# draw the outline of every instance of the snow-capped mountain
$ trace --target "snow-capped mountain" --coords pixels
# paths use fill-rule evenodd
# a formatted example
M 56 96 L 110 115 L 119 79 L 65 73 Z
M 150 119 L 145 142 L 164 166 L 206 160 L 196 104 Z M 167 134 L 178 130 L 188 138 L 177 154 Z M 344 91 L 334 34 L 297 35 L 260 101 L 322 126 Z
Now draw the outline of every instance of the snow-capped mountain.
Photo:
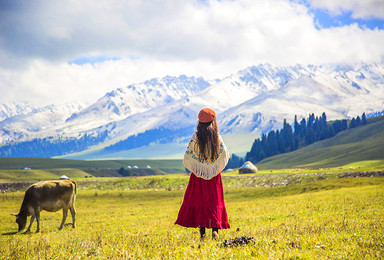
M 6 102 L 8 103 L 0 104 L 0 122 L 10 117 L 26 114 L 30 112 L 34 109 L 32 105 L 26 102 L 15 103 L 13 102 Z
M 131 150 L 138 154 L 134 158 L 153 157 L 160 158 L 159 153 L 168 153 L 164 149 L 171 144 L 183 144 L 175 148 L 175 154 L 180 154 L 197 124 L 197 114 L 202 107 L 211 107 L 216 111 L 222 134 L 232 152 L 246 152 L 250 147 L 255 137 L 272 129 L 280 128 L 284 119 L 291 123 L 296 115 L 301 119 L 311 113 L 321 115 L 324 111 L 329 119 L 351 118 L 364 113 L 373 113 L 384 110 L 384 64 L 362 64 L 354 66 L 331 65 L 317 66 L 301 66 L 277 67 L 266 64 L 250 67 L 219 80 L 207 81 L 201 78 L 183 76 L 154 79 L 141 83 L 133 84 L 106 94 L 95 103 L 83 109 L 76 107 L 61 110 L 45 108 L 23 115 L 11 117 L 0 122 L 0 142 L 32 139 L 38 137 L 63 137 L 80 138 L 84 136 L 103 136 L 98 146 L 93 146 L 90 152 L 84 151 L 80 157 L 72 156 L 72 158 L 121 157 L 133 155 L 123 150 Z
M 64 105 L 50 105 L 40 108 L 34 108 L 28 113 L 22 113 L 18 115 L 10 117 L 0 122 L 0 143 L 6 143 L 12 141 L 22 141 L 34 138 L 41 138 L 52 135 L 58 128 L 62 127 L 68 117 L 72 114 L 82 110 L 84 106 L 78 103 L 69 103 Z
M 193 128 L 196 124 L 196 116 L 199 110 L 204 107 L 211 107 L 219 114 L 231 108 L 239 105 L 254 97 L 273 90 L 277 90 L 290 80 L 298 78 L 308 72 L 303 67 L 297 66 L 293 68 L 284 68 L 280 70 L 270 65 L 261 65 L 246 69 L 221 80 L 217 80 L 213 83 L 194 95 L 189 95 L 141 113 L 136 113 L 121 120 L 115 122 L 113 130 L 110 131 L 109 138 L 118 140 L 124 138 L 144 132 L 149 129 L 162 128 L 170 129 L 174 130 L 178 129 Z
M 230 108 L 221 115 L 221 123 L 224 133 L 229 133 L 238 132 L 240 129 L 246 132 L 251 132 L 261 128 L 264 132 L 274 128 L 280 128 L 284 119 L 291 123 L 296 114 L 299 118 L 307 117 L 311 112 L 320 115 L 324 111 L 330 119 L 350 118 L 360 115 L 364 112 L 369 113 L 384 110 L 384 82 L 383 65 L 365 65 L 356 68 L 348 67 L 336 67 L 332 66 L 312 67 L 310 71 L 299 77 L 290 81 L 286 84 L 278 89 L 264 92 L 235 107 Z
M 66 125 L 70 126 L 72 131 L 84 131 L 107 124 L 111 122 L 121 120 L 131 115 L 144 112 L 162 105 L 167 104 L 184 97 L 191 96 L 208 87 L 211 84 L 202 78 L 188 77 L 183 75 L 179 77 L 165 77 L 161 79 L 152 79 L 139 84 L 134 84 L 130 85 L 125 88 L 120 88 L 108 93 L 93 104 L 78 113 L 75 113 L 66 120 Z

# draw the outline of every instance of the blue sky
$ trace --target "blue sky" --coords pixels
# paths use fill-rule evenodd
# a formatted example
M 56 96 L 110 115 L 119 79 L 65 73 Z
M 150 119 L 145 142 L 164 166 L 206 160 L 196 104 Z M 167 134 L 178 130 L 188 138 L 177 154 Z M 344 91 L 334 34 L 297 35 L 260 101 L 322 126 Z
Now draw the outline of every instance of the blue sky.
M 384 5 L 382 0 L 361 1 L 357 0 L 213 0 L 200 1 L 196 0 L 140 1 L 100 0 L 57 1 L 43 0 L 16 1 L 0 0 L 0 90 L 0 102 L 24 100 L 40 104 L 63 102 L 74 100 L 89 103 L 93 102 L 109 91 L 156 77 L 185 75 L 192 76 L 202 76 L 207 79 L 222 78 L 252 65 L 267 63 L 284 66 L 298 64 L 319 64 L 336 63 L 346 64 L 384 62 Z
M 315 26 L 318 30 L 335 27 L 339 27 L 348 26 L 352 24 L 357 24 L 360 28 L 365 29 L 375 29 L 384 30 L 384 19 L 383 15 L 379 15 L 373 12 L 363 17 L 356 17 L 353 9 L 343 9 L 342 1 L 336 12 L 333 7 L 333 9 L 327 9 L 326 5 L 320 6 L 313 5 L 310 0 L 305 1 L 300 2 L 308 8 L 308 12 L 313 15 L 313 18 Z M 380 5 L 380 1 L 377 1 L 377 5 Z M 384 6 L 384 2 L 382 2 L 381 6 Z M 359 2 L 364 3 L 364 0 Z M 372 8 L 376 8 L 373 5 Z M 336 0 L 333 2 L 337 3 Z M 384 7 L 380 7 L 383 9 Z
M 318 30 L 334 27 L 339 27 L 348 26 L 352 24 L 357 24 L 361 29 L 367 28 L 372 30 L 375 29 L 384 30 L 384 20 L 379 18 L 364 18 L 366 19 L 358 18 L 352 18 L 352 12 L 350 11 L 337 15 L 331 15 L 328 10 L 320 9 L 310 10 L 310 13 L 313 13 L 315 25 Z
M 68 64 L 72 65 L 73 64 L 81 65 L 88 64 L 102 63 L 108 61 L 116 61 L 120 60 L 120 58 L 114 57 L 96 56 L 92 56 L 90 57 L 80 57 L 68 62 Z

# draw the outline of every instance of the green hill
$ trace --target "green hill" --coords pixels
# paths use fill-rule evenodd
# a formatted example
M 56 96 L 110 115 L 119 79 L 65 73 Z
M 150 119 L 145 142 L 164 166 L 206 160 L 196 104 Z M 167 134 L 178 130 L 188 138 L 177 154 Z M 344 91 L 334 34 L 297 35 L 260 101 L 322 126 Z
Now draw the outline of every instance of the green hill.
M 351 129 L 341 132 L 333 138 L 327 139 L 313 144 L 292 152 L 278 155 L 265 159 L 257 164 L 258 167 L 264 169 L 282 168 L 303 167 L 313 168 L 318 167 L 334 167 L 360 161 L 373 160 L 384 160 L 384 117 L 377 117 L 369 120 L 367 125 Z
M 32 180 L 37 180 L 56 179 L 62 175 L 66 175 L 72 178 L 103 177 L 121 177 L 119 169 L 122 167 L 126 169 L 130 166 L 133 168 L 130 170 L 132 174 L 143 175 L 152 175 L 180 173 L 184 173 L 185 169 L 182 164 L 182 160 L 98 160 L 90 161 L 72 160 L 60 159 L 38 158 L 14 158 L 0 157 L 0 182 L 3 180 L 13 181 Z
M 119 169 L 120 167 L 135 166 L 142 168 L 149 166 L 156 169 L 166 169 L 172 171 L 184 171 L 181 160 L 88 160 L 90 161 L 82 160 L 56 159 L 44 158 L 32 158 L 10 157 L 0 157 L 0 170 L 13 169 L 22 169 L 26 168 L 39 169 L 71 168 L 82 169 Z

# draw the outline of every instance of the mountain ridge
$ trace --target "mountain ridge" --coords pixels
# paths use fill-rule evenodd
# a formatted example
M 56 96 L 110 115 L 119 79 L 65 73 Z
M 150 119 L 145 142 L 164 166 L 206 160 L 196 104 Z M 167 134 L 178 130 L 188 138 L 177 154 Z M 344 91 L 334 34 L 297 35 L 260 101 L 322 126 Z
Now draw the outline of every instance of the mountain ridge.
M 157 129 L 168 129 L 172 132 L 181 129 L 191 129 L 184 133 L 193 132 L 197 122 L 197 112 L 204 107 L 210 107 L 216 111 L 221 132 L 225 140 L 233 140 L 228 145 L 235 154 L 245 152 L 246 143 L 253 143 L 251 139 L 270 130 L 279 128 L 284 118 L 291 122 L 296 114 L 300 119 L 311 113 L 320 114 L 325 111 L 329 119 L 351 118 L 364 112 L 368 114 L 379 113 L 384 110 L 384 64 L 361 64 L 353 66 L 333 65 L 314 66 L 310 65 L 305 66 L 301 65 L 276 67 L 266 63 L 246 68 L 224 78 L 210 81 L 200 78 L 186 76 L 157 78 L 134 84 L 109 92 L 93 104 L 60 117 L 61 121 L 54 122 L 54 113 L 39 121 L 39 116 L 29 117 L 34 122 L 28 125 L 28 117 L 24 115 L 23 120 L 18 120 L 16 115 L 0 121 L 0 144 L 36 138 L 51 137 L 55 139 L 64 137 L 81 138 L 85 135 L 96 136 L 107 131 L 107 137 L 97 146 L 99 150 L 146 131 Z M 177 138 L 176 143 L 183 144 L 188 141 L 188 136 Z M 162 141 L 159 139 L 142 145 L 150 149 L 150 143 L 155 144 Z M 175 151 L 178 157 L 182 151 Z M 41 127 L 32 128 L 33 124 Z

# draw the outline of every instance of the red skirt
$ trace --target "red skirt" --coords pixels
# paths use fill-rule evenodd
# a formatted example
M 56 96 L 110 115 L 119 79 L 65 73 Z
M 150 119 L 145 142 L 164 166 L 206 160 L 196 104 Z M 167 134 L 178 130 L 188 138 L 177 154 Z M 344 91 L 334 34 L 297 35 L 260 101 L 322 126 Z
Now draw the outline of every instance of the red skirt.
M 175 224 L 185 227 L 202 227 L 211 228 L 228 229 L 230 227 L 224 201 L 224 197 L 222 181 L 220 173 L 210 180 L 205 180 L 196 176 L 192 173 L 191 173 L 188 185 L 185 193 L 183 202 L 181 207 Z

